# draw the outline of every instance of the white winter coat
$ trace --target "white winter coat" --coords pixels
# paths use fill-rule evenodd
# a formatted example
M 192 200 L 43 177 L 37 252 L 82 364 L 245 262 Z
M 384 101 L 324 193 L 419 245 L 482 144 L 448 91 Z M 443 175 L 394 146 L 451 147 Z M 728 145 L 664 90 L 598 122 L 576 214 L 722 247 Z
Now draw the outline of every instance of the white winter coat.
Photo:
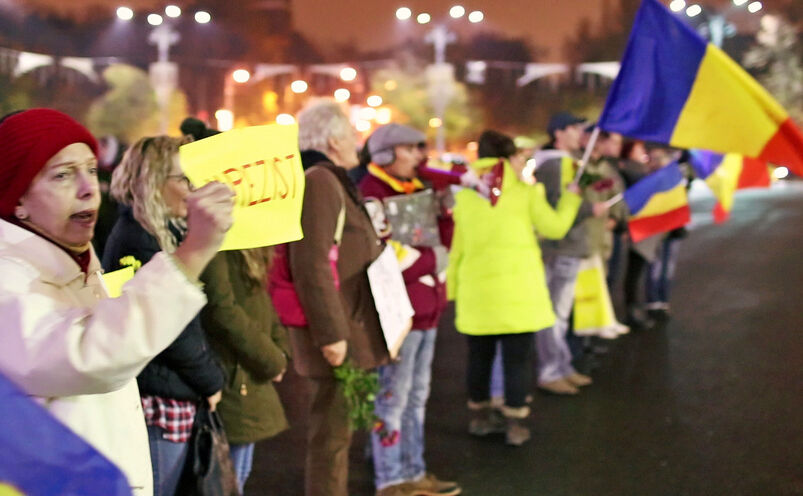
M 132 280 L 126 284 L 121 297 L 110 300 L 100 277 L 100 266 L 93 250 L 86 283 L 78 265 L 67 253 L 46 239 L 0 219 L 0 372 L 18 385 L 60 420 L 121 468 L 137 496 L 152 495 L 152 476 L 147 433 L 135 378 L 148 362 L 171 343 L 205 303 L 205 295 L 174 264 L 167 255 L 160 253 L 140 269 Z

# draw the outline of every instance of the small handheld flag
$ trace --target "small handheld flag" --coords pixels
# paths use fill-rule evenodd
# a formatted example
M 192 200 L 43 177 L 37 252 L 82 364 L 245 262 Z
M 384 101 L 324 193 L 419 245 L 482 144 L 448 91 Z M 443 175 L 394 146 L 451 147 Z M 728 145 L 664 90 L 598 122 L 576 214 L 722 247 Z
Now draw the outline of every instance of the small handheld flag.
M 637 242 L 653 235 L 668 231 L 682 226 L 690 221 L 690 210 L 685 185 L 685 179 L 677 162 L 674 162 L 643 178 L 625 191 L 623 197 L 630 211 L 630 216 L 628 222 L 632 241 Z

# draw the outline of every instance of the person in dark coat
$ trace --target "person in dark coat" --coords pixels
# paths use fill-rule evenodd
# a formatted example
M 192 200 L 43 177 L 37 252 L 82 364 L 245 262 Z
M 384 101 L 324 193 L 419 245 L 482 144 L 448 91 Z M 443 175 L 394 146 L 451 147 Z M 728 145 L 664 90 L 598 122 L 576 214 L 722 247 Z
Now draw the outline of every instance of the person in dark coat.
M 228 378 L 218 410 L 225 426 L 234 466 L 241 493 L 251 470 L 255 442 L 278 435 L 289 427 L 283 408 L 273 383 L 280 382 L 286 370 L 290 353 L 286 328 L 281 325 L 265 288 L 266 277 L 272 248 L 257 248 L 249 250 L 220 252 L 210 263 L 201 278 L 208 301 L 201 314 L 201 320 L 212 348 L 216 353 Z
M 309 379 L 311 397 L 305 473 L 305 495 L 347 496 L 348 492 L 348 453 L 352 435 L 348 415 L 349 410 L 341 383 L 335 380 L 332 369 L 342 364 L 348 356 L 354 366 L 365 370 L 372 369 L 387 362 L 389 358 L 367 276 L 367 267 L 382 253 L 383 247 L 362 204 L 362 197 L 345 172 L 358 164 L 356 134 L 341 106 L 331 100 L 317 100 L 298 114 L 299 144 L 306 173 L 306 182 L 301 220 L 304 238 L 288 245 L 289 266 L 301 306 L 308 322 L 307 328 L 289 328 L 296 372 Z M 337 262 L 338 289 L 335 284 L 328 255 L 335 239 L 340 211 L 346 212 Z
M 152 137 L 141 140 L 130 149 L 112 176 L 111 192 L 117 201 L 126 206 L 117 221 L 106 243 L 102 263 L 104 270 L 113 271 L 126 266 L 140 267 L 161 251 L 171 253 L 182 240 L 187 212 L 185 201 L 191 190 L 190 182 L 182 173 L 178 160 L 178 148 L 186 140 L 167 137 Z M 172 496 L 175 492 L 183 467 L 198 402 L 205 400 L 212 411 L 220 400 L 224 381 L 223 373 L 206 341 L 199 316 L 196 316 L 173 343 L 151 361 L 137 378 L 150 441 L 155 496 Z

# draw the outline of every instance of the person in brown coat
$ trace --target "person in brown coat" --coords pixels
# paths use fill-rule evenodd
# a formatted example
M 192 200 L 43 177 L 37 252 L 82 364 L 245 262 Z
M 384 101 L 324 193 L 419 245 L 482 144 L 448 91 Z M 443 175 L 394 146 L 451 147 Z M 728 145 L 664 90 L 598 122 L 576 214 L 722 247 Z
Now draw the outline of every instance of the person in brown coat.
M 382 251 L 383 247 L 362 204 L 361 195 L 345 173 L 358 164 L 356 136 L 342 107 L 331 100 L 317 100 L 298 114 L 299 143 L 303 165 L 307 170 L 301 222 L 305 238 L 288 246 L 290 270 L 298 296 L 308 322 L 306 328 L 289 328 L 296 372 L 309 379 L 311 400 L 305 473 L 305 495 L 344 496 L 348 494 L 348 454 L 352 431 L 349 425 L 348 406 L 340 383 L 335 380 L 332 369 L 342 364 L 347 357 L 360 369 L 371 369 L 388 362 L 389 358 L 370 288 L 366 270 Z M 334 242 L 340 210 L 346 213 L 337 262 L 339 290 L 336 286 L 328 256 Z

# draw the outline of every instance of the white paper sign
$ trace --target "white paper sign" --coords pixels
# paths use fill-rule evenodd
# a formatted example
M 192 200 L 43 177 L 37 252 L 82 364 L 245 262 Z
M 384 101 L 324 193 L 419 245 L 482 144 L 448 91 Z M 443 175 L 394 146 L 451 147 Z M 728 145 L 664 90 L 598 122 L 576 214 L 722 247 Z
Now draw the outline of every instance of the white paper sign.
M 386 246 L 382 253 L 368 268 L 367 272 L 375 305 L 383 331 L 386 344 L 391 357 L 395 359 L 401 347 L 403 341 L 411 329 L 414 312 L 408 296 L 397 258 L 392 246 Z

